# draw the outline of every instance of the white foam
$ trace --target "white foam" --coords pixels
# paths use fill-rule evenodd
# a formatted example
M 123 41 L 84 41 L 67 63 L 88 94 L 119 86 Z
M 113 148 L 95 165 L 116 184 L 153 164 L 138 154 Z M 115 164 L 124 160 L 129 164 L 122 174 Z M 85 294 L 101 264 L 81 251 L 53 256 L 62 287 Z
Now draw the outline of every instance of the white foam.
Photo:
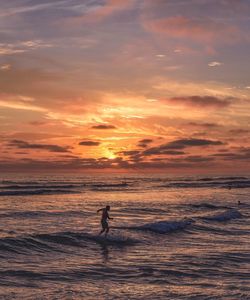
M 193 222 L 195 221 L 187 219 L 185 220 L 186 219 L 179 221 L 161 221 L 153 223 L 146 224 L 138 227 L 136 228 L 142 230 L 147 230 L 163 234 L 169 232 L 178 230 L 186 228 L 189 225 Z

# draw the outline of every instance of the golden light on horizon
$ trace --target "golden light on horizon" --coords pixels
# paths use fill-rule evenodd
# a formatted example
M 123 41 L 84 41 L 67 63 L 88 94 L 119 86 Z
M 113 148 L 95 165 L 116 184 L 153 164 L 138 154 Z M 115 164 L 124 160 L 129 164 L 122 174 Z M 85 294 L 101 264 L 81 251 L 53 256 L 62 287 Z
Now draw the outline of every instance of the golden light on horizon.
M 52 1 L 48 6 L 32 5 L 33 0 L 19 11 L 11 1 L 5 1 L 9 9 L 0 17 L 4 37 L 0 47 L 0 148 L 1 152 L 0 167 L 7 172 L 9 168 L 18 170 L 35 169 L 42 162 L 50 170 L 52 161 L 59 165 L 66 160 L 68 169 L 74 169 L 78 160 L 80 166 L 96 169 L 112 169 L 115 164 L 126 169 L 171 170 L 178 172 L 220 168 L 226 172 L 237 162 L 238 169 L 247 172 L 250 152 L 249 137 L 250 131 L 249 122 L 250 100 L 248 56 L 249 43 L 247 28 L 240 23 L 240 18 L 245 19 L 244 10 L 237 11 L 238 17 L 234 19 L 224 15 L 225 3 L 208 19 L 205 12 L 193 5 L 194 16 L 189 9 L 181 10 L 187 5 L 182 1 L 152 1 L 145 5 L 135 5 L 136 1 L 103 1 L 91 1 L 87 4 L 73 4 L 75 16 L 72 20 L 72 7 L 65 1 Z M 57 15 L 56 26 L 52 12 L 47 14 L 48 10 L 56 8 L 63 13 Z M 128 18 L 126 9 L 133 11 L 134 19 Z M 30 35 L 30 26 L 33 20 L 38 20 Z M 91 13 L 92 9 L 103 12 L 102 16 Z M 13 13 L 6 19 L 9 10 Z M 217 20 L 223 20 L 221 25 Z M 23 28 L 21 33 L 17 28 Z

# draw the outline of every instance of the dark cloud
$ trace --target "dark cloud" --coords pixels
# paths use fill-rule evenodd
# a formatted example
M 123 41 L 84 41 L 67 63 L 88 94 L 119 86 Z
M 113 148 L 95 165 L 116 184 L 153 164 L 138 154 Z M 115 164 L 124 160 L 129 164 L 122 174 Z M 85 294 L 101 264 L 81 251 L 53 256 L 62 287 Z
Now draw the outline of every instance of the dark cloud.
M 113 125 L 101 124 L 97 125 L 95 125 L 90 128 L 94 129 L 98 129 L 102 130 L 111 129 L 115 129 L 117 128 Z
M 202 146 L 219 145 L 223 145 L 222 141 L 203 139 L 178 139 L 180 140 L 176 140 L 165 145 L 169 149 L 182 149 L 188 147 Z
M 188 147 L 210 146 L 222 145 L 224 144 L 220 141 L 211 140 L 203 139 L 181 139 L 166 143 L 168 144 L 163 144 L 159 146 L 150 148 L 146 150 L 141 154 L 145 155 L 166 154 L 170 154 L 172 153 L 168 151 L 171 150 L 181 150 Z M 184 154 L 184 152 L 174 152 L 171 154 Z
M 148 144 L 153 142 L 153 140 L 151 139 L 143 139 L 139 141 L 139 143 Z
M 229 106 L 231 103 L 232 98 L 220 98 L 212 96 L 194 96 L 180 97 L 176 97 L 164 100 L 170 104 L 177 105 L 183 105 L 198 108 L 223 108 Z
M 140 153 L 140 151 L 135 150 L 131 150 L 129 151 L 121 151 L 116 154 L 120 154 L 125 156 L 128 156 L 135 155 Z
M 65 147 L 56 145 L 46 144 L 41 144 L 29 143 L 25 141 L 19 140 L 13 140 L 8 143 L 9 146 L 14 147 L 20 149 L 37 149 L 46 150 L 52 152 L 70 152 L 69 149 L 69 147 Z
M 29 124 L 35 126 L 41 126 L 47 124 L 47 122 L 41 121 L 32 121 L 27 124 Z
M 151 139 L 143 139 L 138 142 L 138 147 L 145 148 L 151 143 L 154 141 Z
M 183 125 L 186 125 L 196 127 L 212 128 L 219 127 L 220 125 L 216 123 L 202 123 L 190 122 L 186 124 Z
M 241 148 L 237 150 L 239 151 L 233 152 L 221 152 L 213 154 L 212 156 L 219 157 L 223 159 L 224 160 L 242 160 L 249 161 L 250 159 L 250 148 Z
M 229 131 L 229 133 L 236 134 L 246 134 L 250 133 L 250 130 L 244 129 L 238 128 L 240 129 L 233 129 Z
M 198 163 L 201 162 L 207 162 L 211 161 L 215 159 L 214 157 L 210 157 L 198 156 L 187 156 L 185 159 L 185 161 L 197 163 L 198 161 Z
M 169 150 L 165 150 L 167 151 L 164 151 L 160 154 L 174 155 L 182 155 L 186 153 L 182 151 Z
M 97 141 L 93 141 L 87 140 L 88 141 L 83 141 L 79 142 L 79 145 L 84 146 L 99 146 L 100 144 L 101 143 Z

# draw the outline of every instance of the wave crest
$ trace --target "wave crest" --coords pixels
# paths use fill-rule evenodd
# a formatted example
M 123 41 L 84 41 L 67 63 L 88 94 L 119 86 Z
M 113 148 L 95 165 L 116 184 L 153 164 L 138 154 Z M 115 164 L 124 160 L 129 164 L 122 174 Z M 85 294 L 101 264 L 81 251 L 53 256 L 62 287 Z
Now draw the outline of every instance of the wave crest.
M 177 221 L 162 221 L 150 223 L 145 224 L 141 226 L 131 227 L 126 228 L 128 229 L 132 229 L 146 231 L 150 231 L 156 233 L 163 234 L 171 232 L 181 230 L 183 230 L 188 226 L 190 225 L 195 221 L 191 219 L 183 219 L 185 220 Z
M 210 221 L 217 221 L 219 222 L 228 221 L 232 219 L 241 218 L 242 216 L 242 215 L 238 210 L 234 209 L 230 209 L 225 211 L 214 215 L 202 217 L 202 219 Z

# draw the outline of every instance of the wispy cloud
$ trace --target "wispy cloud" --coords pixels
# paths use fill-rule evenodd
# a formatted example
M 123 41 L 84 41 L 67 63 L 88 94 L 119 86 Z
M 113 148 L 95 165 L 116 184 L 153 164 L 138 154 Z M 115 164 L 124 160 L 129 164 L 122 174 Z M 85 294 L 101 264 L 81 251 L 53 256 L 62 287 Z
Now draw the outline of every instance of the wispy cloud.
M 53 2 L 41 3 L 37 4 L 36 1 L 30 1 L 29 5 L 16 5 L 11 6 L 11 2 L 9 3 L 10 5 L 2 9 L 1 13 L 0 14 L 0 18 L 7 17 L 9 17 L 15 15 L 26 13 L 34 11 L 37 11 L 53 7 L 53 6 L 57 6 L 61 4 L 64 4 L 70 1 L 60 0 L 53 0 Z
M 42 112 L 47 112 L 48 110 L 44 108 L 33 104 L 26 100 L 22 99 L 22 96 L 16 96 L 12 98 L 13 97 L 9 96 L 0 95 L 0 107 L 13 108 L 11 109 L 26 110 Z M 15 100 L 12 99 L 14 98 Z
M 27 41 L 12 43 L 0 43 L 0 55 L 10 55 L 27 52 L 33 50 L 40 49 L 38 48 L 43 48 L 52 47 L 52 45 L 41 40 L 25 40 Z
M 108 17 L 114 14 L 122 11 L 127 9 L 131 7 L 135 1 L 136 0 L 126 0 L 128 1 L 120 0 L 106 0 L 105 2 L 101 1 L 95 1 L 91 2 L 86 5 L 84 5 L 82 13 L 68 19 L 68 23 L 75 24 L 77 24 L 85 22 L 90 23 L 94 23 L 99 22 Z M 81 11 L 82 10 L 78 10 L 78 12 Z

